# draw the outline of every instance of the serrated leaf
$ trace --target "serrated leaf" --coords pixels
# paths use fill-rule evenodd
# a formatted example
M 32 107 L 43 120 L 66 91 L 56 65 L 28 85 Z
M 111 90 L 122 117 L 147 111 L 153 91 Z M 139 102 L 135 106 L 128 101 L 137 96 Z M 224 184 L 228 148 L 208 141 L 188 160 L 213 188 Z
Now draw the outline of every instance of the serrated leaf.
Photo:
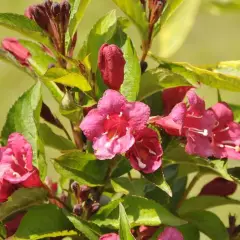
M 103 17 L 97 21 L 97 22 L 93 27 L 89 33 L 86 45 L 87 45 L 87 50 L 86 52 L 88 56 L 89 54 L 89 58 L 93 72 L 96 72 L 97 68 L 97 66 L 98 52 L 102 44 L 106 43 L 109 39 L 111 39 L 116 30 L 117 24 L 117 19 L 115 10 L 113 10 Z
M 69 33 L 71 39 L 77 30 L 78 26 L 80 23 L 89 4 L 91 0 L 74 0 L 71 6 L 71 13 L 69 23 Z
M 160 169 L 155 172 L 150 174 L 142 174 L 145 178 L 151 182 L 163 191 L 167 193 L 171 198 L 172 196 L 172 191 L 170 187 L 166 181 L 164 176 L 163 173 L 162 169 Z
M 113 0 L 114 3 L 131 19 L 138 29 L 143 39 L 146 40 L 148 37 L 148 23 L 147 18 L 140 1 L 138 0 Z
M 29 209 L 22 219 L 15 236 L 20 239 L 27 239 L 34 240 L 41 239 L 49 237 L 70 236 L 77 235 L 77 231 L 73 231 L 73 226 L 71 223 L 63 213 L 61 209 L 54 205 L 48 204 L 44 204 L 39 206 L 35 206 Z
M 76 147 L 73 143 L 73 142 L 59 135 L 55 134 L 51 128 L 46 124 L 41 123 L 39 129 L 39 133 L 41 138 L 46 146 L 52 147 L 52 148 L 60 150 L 71 150 L 76 148 Z
M 19 188 L 21 189 L 17 190 L 9 197 L 7 202 L 1 204 L 0 207 L 0 221 L 2 221 L 8 217 L 11 216 L 20 211 L 23 211 L 27 209 L 32 206 L 37 205 L 41 203 L 46 200 L 47 196 L 47 193 L 45 189 L 41 188 Z
M 223 223 L 222 222 L 214 213 L 206 211 L 195 211 L 197 212 L 192 212 L 185 215 L 184 216 L 185 219 L 195 226 L 202 232 L 207 235 L 210 239 L 225 240 L 229 240 L 229 236 L 227 231 Z
M 72 72 L 70 73 L 64 69 L 60 68 L 52 68 L 48 70 L 44 76 L 46 82 L 47 81 L 51 81 L 62 84 L 68 86 L 72 87 L 76 87 L 81 90 L 81 91 L 86 92 L 90 91 L 92 89 L 90 85 L 85 77 L 79 73 Z
M 56 59 L 55 59 L 51 56 L 45 52 L 42 46 L 34 42 L 26 40 L 21 40 L 20 38 L 19 42 L 31 53 L 31 57 L 27 59 L 32 67 L 33 67 L 37 74 L 41 75 L 41 76 L 45 74 L 50 64 L 54 64 L 56 63 Z
M 75 150 L 65 154 L 55 160 L 54 164 L 55 168 L 59 174 L 66 178 L 73 179 L 77 181 L 81 184 L 86 184 L 90 186 L 95 186 L 102 185 L 104 182 L 105 175 L 107 171 L 108 167 L 108 161 L 102 161 L 96 160 L 96 158 L 93 154 L 80 152 L 82 151 Z
M 128 217 L 127 216 L 124 208 L 122 204 L 120 202 L 119 207 L 119 223 L 120 221 L 119 225 L 120 227 L 119 231 L 120 239 L 123 240 L 133 240 L 135 239 L 131 233 L 131 230 L 130 225 L 128 221 Z
M 67 216 L 69 220 L 70 221 L 71 221 L 75 228 L 82 233 L 89 239 L 94 240 L 98 240 L 101 233 L 99 229 L 94 225 L 82 219 L 76 217 L 72 215 L 68 214 Z
M 240 201 L 228 198 L 217 196 L 196 196 L 198 197 L 193 197 L 188 199 L 183 202 L 178 210 L 179 215 L 183 215 L 188 213 L 200 210 L 204 210 L 209 208 L 231 204 L 238 205 L 240 204 Z
M 171 56 L 181 47 L 192 28 L 198 13 L 201 1 L 202 0 L 184 0 L 171 16 L 164 24 L 161 28 L 159 36 L 159 45 L 161 46 L 161 50 L 160 53 L 161 57 L 167 58 Z
M 169 70 L 165 68 L 165 69 L 161 68 L 157 68 L 148 71 L 143 74 L 140 83 L 140 88 L 138 96 L 138 100 L 142 100 L 164 89 L 173 87 L 182 86 L 187 86 L 191 85 L 184 77 L 179 74 L 176 74 Z
M 37 82 L 34 86 L 27 91 L 17 100 L 9 111 L 5 124 L 2 131 L 2 138 L 5 144 L 6 144 L 9 135 L 14 132 L 18 132 L 24 135 L 24 137 L 28 140 L 32 147 L 33 151 L 33 162 L 35 166 L 39 168 L 41 174 L 44 177 L 46 169 L 46 163 L 44 157 L 44 149 L 42 149 L 41 140 L 38 135 L 38 131 L 40 116 L 40 111 L 42 102 L 41 87 L 41 83 Z
M 159 59 L 161 63 L 159 67 L 165 68 L 169 70 L 174 73 L 179 75 L 186 79 L 189 83 L 195 84 L 197 83 L 201 83 L 214 88 L 227 90 L 235 92 L 239 92 L 240 90 L 240 77 L 232 76 L 220 73 L 213 72 L 208 70 L 199 68 L 191 65 L 187 63 L 174 63 L 163 61 Z
M 171 213 L 161 205 L 153 201 L 148 199 L 135 196 L 126 196 L 122 202 L 122 203 L 125 208 L 128 218 L 129 222 L 132 227 L 143 225 L 152 226 L 157 226 L 161 224 L 164 224 L 172 226 L 176 226 L 181 225 L 185 223 L 185 221 L 177 217 Z M 117 206 L 115 206 L 117 202 L 110 203 L 111 208 L 110 209 L 109 204 L 101 208 L 92 219 L 93 222 L 102 227 L 106 227 L 118 229 L 119 227 L 119 223 L 118 219 L 119 213 Z
M 141 70 L 140 65 L 137 54 L 130 39 L 131 38 L 128 38 L 125 43 L 122 49 L 124 54 L 124 58 L 126 62 L 124 69 L 124 81 L 122 85 L 120 90 L 121 94 L 125 96 L 128 101 L 135 101 L 137 97 L 139 90 L 140 81 L 141 77 Z
M 31 20 L 26 17 L 25 16 L 13 13 L 0 13 L 0 25 L 16 31 L 21 33 L 28 37 L 38 41 L 42 43 L 49 44 L 49 41 L 47 36 L 44 32 L 37 24 L 35 21 Z
M 170 0 L 165 4 L 167 4 L 162 15 L 157 23 L 155 24 L 154 29 L 154 37 L 159 32 L 161 28 L 171 17 L 178 8 L 181 5 L 184 0 Z

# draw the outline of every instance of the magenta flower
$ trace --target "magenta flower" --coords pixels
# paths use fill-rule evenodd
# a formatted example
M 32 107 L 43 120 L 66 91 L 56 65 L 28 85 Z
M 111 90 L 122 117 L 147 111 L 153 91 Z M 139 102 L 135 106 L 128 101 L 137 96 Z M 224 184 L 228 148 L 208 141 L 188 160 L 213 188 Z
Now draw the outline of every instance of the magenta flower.
M 6 38 L 2 41 L 2 45 L 3 49 L 11 53 L 21 65 L 28 67 L 29 67 L 28 58 L 32 56 L 31 55 L 29 51 L 21 45 L 17 39 L 13 38 Z
M 161 166 L 162 162 L 162 157 L 163 151 L 159 141 L 158 135 L 154 130 L 147 128 L 145 128 L 135 133 L 134 138 L 135 136 L 135 142 L 133 146 L 127 151 L 126 156 L 129 159 L 132 166 L 134 168 L 145 173 L 151 173 L 155 171 Z
M 237 184 L 235 182 L 226 180 L 226 179 L 219 177 L 217 177 L 205 185 L 204 185 L 199 194 L 200 195 L 210 195 L 223 196 L 225 197 L 231 195 L 235 192 L 237 188 Z
M 12 219 L 7 222 L 6 222 L 5 226 L 7 233 L 7 237 L 9 237 L 13 236 L 16 232 L 24 216 L 24 213 L 21 213 L 17 215 Z
M 182 233 L 175 228 L 173 227 L 166 227 L 162 233 L 158 236 L 157 240 L 184 240 Z
M 124 80 L 124 67 L 126 62 L 125 61 L 123 55 L 123 53 L 119 47 L 113 44 L 109 45 L 107 44 L 103 44 L 100 49 L 99 51 L 98 64 L 103 79 L 105 84 L 111 89 L 115 90 L 119 90 Z
M 121 94 L 116 91 L 112 90 L 107 90 L 102 98 L 99 102 L 96 109 L 91 110 L 87 115 L 82 122 L 80 126 L 86 137 L 91 141 L 93 141 L 93 148 L 95 152 L 96 157 L 101 160 L 107 159 L 111 159 L 117 154 L 123 154 L 131 148 L 135 141 L 134 132 L 142 130 L 146 126 L 150 113 L 150 109 L 146 104 L 139 102 L 128 102 Z
M 33 155 L 31 146 L 21 134 L 17 133 L 14 133 L 9 136 L 7 146 L 0 148 L 0 170 L 1 168 L 0 176 L 0 180 L 7 182 L 13 185 L 19 185 L 25 187 L 39 187 L 43 185 L 39 177 L 38 171 L 32 164 L 32 155 Z
M 145 226 L 143 225 L 139 227 L 138 232 L 138 238 L 136 239 L 146 240 L 151 239 L 151 238 L 158 229 L 160 227 L 150 226 Z
M 1 179 L 1 174 L 0 177 L 0 203 L 7 201 L 8 198 L 14 191 L 15 190 L 13 185 L 8 182 L 2 178 Z
M 99 240 L 120 240 L 120 238 L 118 234 L 114 233 L 107 233 L 109 234 L 105 234 L 100 237 Z
M 217 103 L 216 105 L 211 108 L 211 109 L 214 113 L 216 117 L 216 120 L 215 127 L 213 130 L 213 135 L 211 140 L 213 151 L 213 155 L 217 158 L 228 158 L 240 160 L 240 124 L 237 123 L 233 121 L 233 115 L 232 111 L 228 106 L 226 103 Z
M 185 98 L 186 94 L 192 87 L 190 86 L 184 86 L 180 87 L 176 87 L 165 89 L 162 93 L 162 98 L 164 109 L 164 114 L 167 115 L 169 114 L 174 107 L 174 106 L 180 102 Z

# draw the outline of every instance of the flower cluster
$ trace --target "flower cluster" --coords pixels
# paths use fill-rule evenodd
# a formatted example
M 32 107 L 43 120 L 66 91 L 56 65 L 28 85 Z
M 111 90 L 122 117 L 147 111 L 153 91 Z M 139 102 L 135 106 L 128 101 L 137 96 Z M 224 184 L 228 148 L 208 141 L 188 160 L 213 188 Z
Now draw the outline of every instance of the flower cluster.
M 42 182 L 41 182 L 37 168 L 34 167 L 32 163 L 33 156 L 32 147 L 20 133 L 14 133 L 9 136 L 7 146 L 0 148 L 0 202 L 4 202 L 14 191 L 20 187 L 32 188 L 33 187 L 39 187 L 43 186 Z
M 186 152 L 190 154 L 195 154 L 204 157 L 226 158 L 235 159 L 240 159 L 240 124 L 234 122 L 233 113 L 227 104 L 222 102 L 217 104 L 206 110 L 204 100 L 197 96 L 193 88 L 186 93 L 188 99 L 189 105 L 183 102 L 178 103 L 167 116 L 163 117 L 159 116 L 151 118 L 150 122 L 162 127 L 168 134 L 178 136 L 185 137 L 187 142 L 186 147 Z
M 155 171 L 161 164 L 162 149 L 158 139 L 157 133 L 146 126 L 148 120 L 150 115 L 150 109 L 146 104 L 139 102 L 129 102 L 118 92 L 114 90 L 107 90 L 102 98 L 98 103 L 97 108 L 90 111 L 81 123 L 80 127 L 83 131 L 86 137 L 93 142 L 93 148 L 98 159 L 102 160 L 111 159 L 118 154 L 125 154 L 130 160 L 132 166 L 137 169 L 147 173 Z

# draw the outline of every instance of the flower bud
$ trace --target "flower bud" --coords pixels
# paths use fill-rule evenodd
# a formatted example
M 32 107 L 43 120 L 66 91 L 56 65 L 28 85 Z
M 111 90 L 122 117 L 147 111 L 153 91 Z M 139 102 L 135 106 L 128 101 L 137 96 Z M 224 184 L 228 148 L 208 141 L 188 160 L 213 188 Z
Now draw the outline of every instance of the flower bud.
M 100 206 L 100 203 L 96 202 L 92 204 L 91 209 L 91 213 L 95 213 L 99 210 Z
M 77 216 L 81 216 L 83 212 L 83 209 L 81 205 L 80 204 L 76 204 L 73 209 L 73 213 L 77 215 Z
M 235 192 L 237 188 L 237 184 L 235 182 L 229 181 L 223 178 L 219 177 L 216 178 L 204 186 L 201 191 L 199 195 L 212 195 L 221 196 L 225 197 L 231 195 Z
M 60 4 L 56 2 L 54 2 L 51 7 L 51 11 L 52 11 L 54 17 L 57 17 L 60 13 Z
M 107 233 L 109 234 L 105 234 L 100 237 L 99 240 L 120 240 L 120 238 L 118 234 L 114 233 Z
M 33 14 L 35 10 L 36 6 L 32 5 L 34 6 L 30 6 L 25 10 L 24 14 L 27 18 L 31 19 L 35 18 L 33 16 Z
M 68 27 L 70 15 L 70 11 L 71 7 L 68 1 L 67 0 L 63 0 L 60 5 L 61 11 L 61 23 L 63 27 L 63 31 L 66 32 Z
M 150 18 L 150 24 L 155 24 L 157 22 L 161 15 L 163 11 L 164 7 L 166 3 L 166 0 L 149 0 L 149 4 Z
M 92 199 L 87 199 L 85 202 L 85 207 L 88 209 L 90 209 L 92 205 L 94 202 Z
M 41 5 L 37 5 L 33 13 L 33 18 L 36 22 L 43 30 L 48 31 L 49 19 L 47 14 L 45 10 Z
M 80 190 L 80 186 L 79 186 L 78 182 L 74 181 L 71 185 L 71 189 L 75 194 L 76 195 L 78 196 Z
M 32 57 L 31 56 L 30 52 L 20 44 L 18 40 L 14 38 L 5 38 L 2 42 L 2 48 L 7 51 L 11 53 L 21 65 L 29 67 L 28 58 Z
M 115 90 L 119 90 L 124 80 L 124 71 L 125 61 L 121 49 L 115 45 L 111 44 L 113 45 L 103 44 L 99 51 L 98 64 L 98 66 L 101 72 L 101 74 L 105 84 L 111 89 Z
M 87 186 L 85 185 L 81 185 L 80 188 L 80 192 L 79 196 L 81 200 L 82 201 L 86 201 L 87 200 L 91 189 Z

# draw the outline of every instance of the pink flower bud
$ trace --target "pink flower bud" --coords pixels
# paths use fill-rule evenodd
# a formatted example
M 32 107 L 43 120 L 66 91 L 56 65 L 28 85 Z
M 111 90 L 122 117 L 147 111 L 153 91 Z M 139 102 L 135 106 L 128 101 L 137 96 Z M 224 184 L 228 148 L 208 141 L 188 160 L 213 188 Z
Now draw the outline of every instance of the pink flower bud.
M 145 226 L 143 225 L 139 227 L 139 236 L 141 240 L 147 240 L 151 238 L 157 230 L 160 227 L 149 226 Z
M 235 182 L 229 181 L 223 178 L 219 177 L 217 177 L 210 182 L 205 185 L 202 189 L 199 195 L 210 195 L 223 196 L 227 196 L 231 195 L 235 192 L 237 188 L 237 184 Z
M 17 39 L 13 38 L 6 38 L 2 41 L 2 45 L 3 49 L 11 53 L 21 65 L 29 67 L 28 58 L 32 56 L 31 55 L 30 52 L 19 43 Z
M 120 240 L 120 238 L 118 234 L 114 233 L 108 233 L 110 234 L 105 234 L 98 239 L 100 240 Z
M 158 236 L 157 240 L 184 240 L 182 233 L 175 228 L 173 227 L 166 227 L 162 233 Z
M 118 91 L 124 80 L 124 71 L 125 61 L 121 49 L 115 45 L 111 44 L 113 45 L 103 44 L 105 45 L 102 45 L 99 51 L 98 65 L 100 70 L 105 84 L 111 89 L 116 90 Z

